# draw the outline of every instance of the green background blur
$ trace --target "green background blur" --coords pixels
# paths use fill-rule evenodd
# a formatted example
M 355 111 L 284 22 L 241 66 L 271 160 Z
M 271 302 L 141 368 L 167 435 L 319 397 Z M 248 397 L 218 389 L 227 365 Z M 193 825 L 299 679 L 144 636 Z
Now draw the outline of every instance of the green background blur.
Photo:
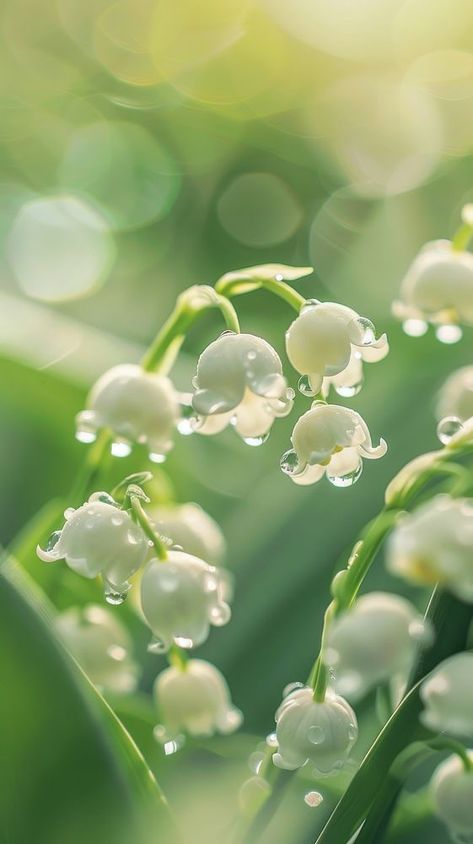
M 367 370 L 364 391 L 349 403 L 367 419 L 375 441 L 382 435 L 390 444 L 387 458 L 367 465 L 355 488 L 340 491 L 323 482 L 311 488 L 296 488 L 277 468 L 296 417 L 308 402 L 300 396 L 292 417 L 277 422 L 264 447 L 251 450 L 229 431 L 215 438 L 180 437 L 165 467 L 178 501 L 197 501 L 217 519 L 225 532 L 236 588 L 232 623 L 214 633 L 198 653 L 223 669 L 246 723 L 241 736 L 193 745 L 167 760 L 152 740 L 153 715 L 148 693 L 162 660 L 144 655 L 142 691 L 133 700 L 113 702 L 178 811 L 188 841 L 227 841 L 239 784 L 249 775 L 247 756 L 271 727 L 283 686 L 306 676 L 316 649 L 330 580 L 338 560 L 364 524 L 381 507 L 386 482 L 410 457 L 435 447 L 434 394 L 449 371 L 472 360 L 471 331 L 455 346 L 440 345 L 431 333 L 418 340 L 406 337 L 389 313 L 407 264 L 424 241 L 453 234 L 463 202 L 473 200 L 473 6 L 466 0 L 190 0 L 56 0 L 6 0 L 1 16 L 0 89 L 0 384 L 0 540 L 5 547 L 49 499 L 66 494 L 87 451 L 74 440 L 74 419 L 94 378 L 114 363 L 138 360 L 185 286 L 213 282 L 226 271 L 264 262 L 313 265 L 316 273 L 296 284 L 303 295 L 344 302 L 390 335 L 391 356 Z M 97 706 L 75 671 L 22 604 L 7 596 L 0 622 L 1 732 L 8 733 L 7 751 L 0 758 L 0 782 L 10 785 L 0 803 L 0 842 L 10 844 L 118 841 L 134 812 L 132 778 L 95 721 Z M 267 837 L 272 844 L 312 842 L 341 783 L 327 780 L 318 786 L 326 798 L 320 809 L 308 809 L 301 800 L 308 784 L 293 787 Z M 284 334 L 292 315 L 283 303 L 260 291 L 235 301 L 244 330 L 262 335 L 284 355 Z M 48 574 L 33 553 L 25 553 L 27 571 L 57 608 L 95 599 L 94 588 L 66 575 Z M 177 386 L 189 390 L 197 354 L 223 329 L 218 313 L 211 313 L 193 329 L 175 371 Z M 147 463 L 137 451 L 110 467 L 108 484 Z M 132 630 L 141 660 L 148 634 L 127 606 L 116 610 Z M 379 727 L 370 699 L 366 707 L 359 753 Z M 366 587 L 405 589 L 385 574 L 380 560 Z M 433 823 L 423 831 L 444 842 L 446 834 Z M 152 820 L 145 823 L 147 841 L 159 840 Z M 423 607 L 427 596 L 416 592 L 413 598 Z M 138 840 L 135 827 L 122 840 Z M 284 359 L 291 384 L 297 380 Z

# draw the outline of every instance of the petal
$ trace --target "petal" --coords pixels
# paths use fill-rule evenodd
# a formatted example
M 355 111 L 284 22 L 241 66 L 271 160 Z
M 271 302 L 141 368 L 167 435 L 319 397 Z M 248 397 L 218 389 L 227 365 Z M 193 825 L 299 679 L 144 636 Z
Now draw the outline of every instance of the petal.
M 307 465 L 305 469 L 301 473 L 290 475 L 292 481 L 298 485 L 309 485 L 317 482 L 322 478 L 325 473 L 325 467 L 318 464 L 313 465 Z
M 376 341 L 369 345 L 364 346 L 360 349 L 363 361 L 371 363 L 378 362 L 386 357 L 389 351 L 389 345 L 387 335 L 383 333 Z

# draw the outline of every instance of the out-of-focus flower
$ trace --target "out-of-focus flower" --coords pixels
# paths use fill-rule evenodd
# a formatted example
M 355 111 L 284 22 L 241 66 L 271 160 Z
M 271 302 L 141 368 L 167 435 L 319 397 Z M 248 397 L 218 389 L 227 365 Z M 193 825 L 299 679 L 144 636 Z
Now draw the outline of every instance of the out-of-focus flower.
M 349 486 L 356 482 L 362 472 L 362 458 L 375 459 L 382 457 L 386 453 L 387 445 L 382 439 L 377 447 L 373 447 L 367 425 L 358 413 L 342 406 L 328 405 L 323 402 L 315 402 L 310 410 L 303 414 L 296 423 L 291 438 L 293 449 L 285 453 L 281 460 L 281 468 L 295 483 L 304 485 L 314 483 L 326 475 L 329 481 L 336 486 Z
M 379 592 L 373 592 L 358 599 L 352 608 L 333 620 L 329 628 L 325 660 L 334 670 L 335 676 L 332 680 L 333 690 L 352 701 L 357 701 L 373 687 L 398 675 L 404 676 L 409 670 L 420 642 L 429 636 L 421 615 L 409 601 L 394 594 Z
M 445 823 L 453 841 L 465 844 L 473 842 L 473 750 L 466 751 L 472 763 L 471 769 L 467 770 L 461 758 L 456 754 L 449 757 L 436 769 L 430 784 L 430 791 L 435 814 Z
M 99 605 L 89 605 L 81 609 L 73 607 L 58 615 L 54 623 L 60 637 L 93 683 L 102 690 L 117 693 L 125 693 L 133 691 L 137 684 L 139 669 L 131 654 L 131 641 L 126 629 L 112 612 Z
M 402 282 L 400 300 L 395 302 L 393 306 L 394 315 L 403 320 L 406 333 L 416 337 L 425 332 L 428 321 L 437 325 L 437 336 L 442 342 L 451 343 L 461 338 L 461 331 L 458 324 L 473 325 L 473 254 L 467 251 L 454 249 L 451 240 L 438 240 L 426 244 L 415 258 Z
M 159 507 L 151 514 L 159 533 L 171 539 L 174 545 L 180 546 L 184 551 L 206 561 L 209 565 L 220 565 L 223 561 L 226 549 L 225 539 L 219 525 L 205 510 L 195 503 L 187 503 Z
M 143 614 L 155 637 L 150 649 L 158 652 L 167 650 L 174 643 L 183 648 L 192 648 L 203 643 L 207 639 L 210 625 L 222 626 L 229 621 L 231 614 L 230 608 L 223 598 L 224 582 L 219 569 L 208 565 L 202 560 L 184 552 L 171 549 L 165 562 L 154 559 L 150 560 L 145 569 L 141 581 L 141 605 Z
M 327 773 L 343 766 L 356 740 L 358 733 L 357 720 L 354 712 L 346 700 L 329 690 L 323 703 L 314 701 L 312 688 L 304 687 L 289 694 L 283 701 L 276 713 L 276 732 L 278 744 L 278 752 L 273 755 L 274 764 L 279 767 L 291 770 L 301 767 L 310 761 L 319 773 Z
M 473 602 L 473 567 L 472 563 L 473 543 L 473 499 L 453 499 L 450 495 L 442 494 L 435 497 L 418 508 L 411 514 L 404 515 L 394 529 L 389 539 L 387 549 L 387 564 L 391 571 L 415 583 L 424 584 L 434 584 L 438 582 L 461 599 L 469 602 Z
M 166 739 L 178 737 L 182 732 L 194 736 L 210 736 L 216 733 L 230 734 L 239 727 L 242 721 L 242 713 L 232 705 L 229 689 L 224 677 L 216 667 L 204 660 L 191 659 L 182 667 L 171 666 L 159 674 L 154 685 L 154 697 L 161 721 L 157 734 L 164 728 Z
M 64 513 L 66 521 L 62 529 L 52 534 L 45 549 L 37 548 L 38 555 L 43 561 L 52 562 L 64 559 L 69 568 L 87 578 L 93 578 L 101 574 L 105 582 L 107 599 L 111 603 L 120 603 L 129 586 L 128 579 L 141 565 L 148 550 L 148 542 L 141 528 L 131 518 L 128 512 L 120 509 L 106 493 L 93 493 L 87 502 L 77 509 L 70 508 Z
M 440 663 L 421 685 L 420 695 L 424 705 L 424 710 L 421 715 L 421 719 L 424 725 L 435 732 L 444 732 L 454 736 L 473 739 L 473 653 L 465 652 L 453 656 Z
M 409 494 L 415 485 L 419 477 L 425 472 L 433 469 L 439 458 L 439 451 L 433 451 L 421 455 L 408 462 L 391 481 L 386 488 L 385 497 L 385 501 L 388 506 L 394 504 L 395 501 Z
M 289 389 L 282 373 L 281 361 L 275 350 L 263 339 L 254 335 L 226 332 L 205 349 L 199 359 L 194 384 L 193 407 L 198 416 L 195 429 L 202 434 L 212 434 L 220 432 L 231 423 L 239 435 L 250 445 L 260 445 L 269 433 L 275 417 L 288 415 L 292 407 L 293 391 Z
M 108 428 L 115 434 L 115 443 L 111 451 L 117 456 L 126 456 L 130 451 L 130 442 L 142 443 L 148 447 L 151 459 L 161 463 L 172 446 L 173 432 L 180 413 L 178 396 L 171 381 L 167 377 L 143 370 L 139 365 L 126 364 L 114 367 L 99 378 L 90 393 L 87 402 L 87 409 L 77 415 L 77 439 L 86 442 L 93 442 L 99 429 Z
M 463 422 L 473 417 L 473 366 L 465 366 L 451 374 L 442 387 L 439 393 L 436 410 L 437 419 L 441 420 L 447 417 L 455 417 Z
M 305 395 L 314 395 L 321 390 L 326 395 L 332 385 L 341 396 L 353 396 L 360 390 L 363 379 L 362 361 L 375 362 L 385 357 L 389 349 L 386 334 L 376 340 L 374 327 L 370 321 L 360 316 L 353 310 L 345 306 L 332 302 L 321 303 L 314 300 L 308 302 L 286 332 L 286 348 L 289 360 L 302 377 L 298 387 Z

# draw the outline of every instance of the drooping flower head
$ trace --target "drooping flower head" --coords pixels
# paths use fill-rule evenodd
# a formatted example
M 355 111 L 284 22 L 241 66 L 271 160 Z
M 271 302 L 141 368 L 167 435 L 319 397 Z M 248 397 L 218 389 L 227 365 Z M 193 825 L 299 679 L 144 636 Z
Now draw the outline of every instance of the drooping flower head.
M 473 499 L 453 499 L 450 495 L 442 494 L 435 497 L 417 508 L 413 513 L 404 515 L 393 530 L 387 545 L 387 563 L 390 571 L 415 583 L 432 585 L 439 582 L 451 592 L 464 601 L 473 602 Z
M 383 439 L 377 447 L 373 447 L 368 427 L 360 415 L 351 409 L 335 405 L 328 405 L 323 402 L 315 402 L 310 410 L 303 414 L 296 423 L 291 438 L 293 449 L 286 453 L 281 460 L 281 468 L 295 483 L 304 485 L 317 482 L 326 474 L 328 479 L 336 486 L 350 486 L 360 477 L 362 469 L 362 458 L 376 459 L 386 454 L 387 446 Z
M 376 685 L 397 677 L 403 678 L 410 669 L 420 643 L 428 638 L 428 629 L 424 623 L 421 615 L 409 601 L 392 593 L 373 592 L 359 598 L 351 608 L 333 620 L 329 628 L 325 660 L 335 673 L 331 683 L 336 692 L 353 702 L 358 700 Z
M 443 385 L 439 393 L 436 410 L 436 415 L 438 420 L 442 420 L 446 417 L 455 417 L 464 422 L 473 417 L 473 366 L 465 366 L 452 373 L 447 379 Z
M 324 702 L 316 702 L 313 698 L 313 689 L 304 687 L 289 694 L 283 701 L 276 713 L 276 732 L 279 751 L 272 756 L 275 766 L 293 770 L 311 762 L 318 773 L 328 773 L 343 766 L 356 740 L 358 733 L 357 720 L 354 712 L 346 700 L 329 690 Z
M 130 450 L 130 442 L 143 443 L 149 448 L 150 458 L 160 463 L 172 446 L 173 432 L 180 413 L 178 396 L 170 379 L 164 376 L 146 371 L 137 365 L 126 364 L 117 366 L 108 371 L 96 382 L 87 399 L 87 408 L 77 416 L 77 437 L 83 441 L 90 442 L 94 440 L 99 429 L 108 428 L 115 434 L 116 442 L 113 453 L 119 456 L 126 456 Z
M 208 565 L 202 560 L 184 552 L 171 549 L 166 561 L 150 560 L 143 573 L 141 584 L 141 608 L 147 623 L 155 636 L 154 651 L 165 651 L 174 643 L 183 648 L 192 648 L 203 643 L 207 639 L 210 625 L 221 626 L 229 621 L 231 614 L 230 608 L 223 598 L 224 590 L 224 580 L 219 569 Z
M 198 659 L 191 659 L 182 667 L 171 666 L 159 674 L 154 685 L 154 696 L 161 723 L 155 732 L 160 741 L 176 738 L 184 733 L 194 736 L 210 736 L 216 733 L 227 734 L 233 732 L 242 724 L 242 713 L 232 705 L 229 688 L 221 672 L 209 662 Z
M 444 732 L 452 736 L 473 740 L 473 652 L 464 652 L 453 656 L 440 663 L 421 685 L 420 696 L 424 705 L 424 710 L 420 716 L 424 725 L 435 732 Z
M 51 536 L 46 549 L 37 548 L 38 555 L 43 561 L 52 562 L 64 559 L 69 568 L 87 578 L 94 578 L 101 573 L 105 583 L 107 599 L 112 603 L 120 603 L 129 586 L 128 579 L 142 564 L 148 549 L 148 542 L 142 530 L 131 518 L 128 512 L 120 509 L 107 493 L 94 493 L 85 504 L 75 510 L 71 508 L 65 512 L 65 523 L 62 529 Z
M 286 349 L 290 362 L 301 375 L 300 388 L 306 395 L 314 395 L 321 390 L 325 396 L 332 385 L 341 396 L 351 396 L 356 394 L 361 387 L 363 379 L 362 361 L 375 362 L 385 357 L 389 349 L 386 334 L 376 340 L 374 327 L 370 321 L 360 316 L 353 310 L 340 304 L 328 302 L 323 303 L 312 300 L 305 305 L 286 333 Z
M 205 349 L 199 359 L 194 384 L 193 407 L 199 418 L 196 429 L 201 434 L 215 434 L 231 423 L 239 435 L 249 444 L 258 445 L 268 434 L 276 416 L 284 416 L 291 410 L 293 393 L 288 387 L 282 372 L 281 360 L 275 350 L 263 339 L 254 335 L 226 332 Z
M 160 534 L 170 538 L 173 544 L 179 546 L 186 552 L 206 561 L 209 565 L 221 565 L 225 556 L 226 546 L 225 539 L 219 525 L 199 504 L 190 503 L 160 506 L 151 513 L 154 522 Z
M 461 330 L 457 324 L 473 325 L 473 255 L 467 251 L 454 249 L 451 240 L 438 240 L 425 244 L 409 268 L 401 284 L 401 299 L 393 304 L 394 314 L 404 321 L 405 332 L 415 337 L 424 333 L 429 322 L 437 325 L 437 336 L 442 342 L 451 343 L 461 338 Z
M 93 683 L 102 690 L 117 693 L 125 693 L 133 691 L 137 684 L 139 669 L 131 654 L 132 647 L 130 638 L 126 629 L 112 612 L 99 605 L 89 605 L 83 608 L 73 607 L 59 614 L 55 620 L 55 627 L 61 639 Z
M 472 765 L 468 771 L 457 753 L 451 756 L 444 761 L 436 770 L 430 784 L 430 793 L 435 814 L 445 823 L 453 841 L 459 844 L 470 844 L 473 840 L 473 751 L 469 750 L 467 753 Z

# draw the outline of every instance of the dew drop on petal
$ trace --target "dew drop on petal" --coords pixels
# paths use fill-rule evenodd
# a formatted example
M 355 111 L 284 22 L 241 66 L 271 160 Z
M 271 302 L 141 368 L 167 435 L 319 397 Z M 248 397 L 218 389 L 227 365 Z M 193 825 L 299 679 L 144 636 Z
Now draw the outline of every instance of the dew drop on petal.
M 444 324 L 446 325 L 441 325 L 436 328 L 436 336 L 439 341 L 445 344 L 454 344 L 458 342 L 462 337 L 462 330 L 460 326 L 453 324 Z
M 268 439 L 270 435 L 269 430 L 266 434 L 256 437 L 244 437 L 242 438 L 245 443 L 246 444 L 253 447 L 257 447 L 263 445 Z
M 298 385 L 298 389 L 301 394 L 307 397 L 312 397 L 316 395 L 316 393 L 313 389 L 311 383 L 309 375 L 303 375 L 299 378 Z
M 233 331 L 229 329 L 224 331 L 220 334 L 218 339 L 221 339 L 225 337 L 232 336 L 236 336 L 236 332 Z
M 46 543 L 45 550 L 47 553 L 53 550 L 59 540 L 61 535 L 61 531 L 57 530 L 52 533 L 49 537 Z
M 312 744 L 317 745 L 322 743 L 325 738 L 325 734 L 323 728 L 317 725 L 312 725 L 314 726 L 309 727 L 307 735 L 308 739 Z
M 304 313 L 306 310 L 310 310 L 316 306 L 320 305 L 321 304 L 320 300 L 314 299 L 309 299 L 303 304 L 301 308 L 300 313 Z
M 127 595 L 127 591 L 120 591 L 111 586 L 107 584 L 104 589 L 104 593 L 105 599 L 107 603 L 113 606 L 118 606 L 124 603 L 126 599 Z
M 330 475 L 327 471 L 326 476 L 329 482 L 334 486 L 340 488 L 344 488 L 349 487 L 355 484 L 361 476 L 363 468 L 363 464 L 360 459 L 358 466 L 353 470 L 343 475 Z
M 318 807 L 323 801 L 323 796 L 319 792 L 315 791 L 308 791 L 304 797 L 304 801 L 306 805 L 312 808 Z
M 116 457 L 121 458 L 127 457 L 131 452 L 131 445 L 125 440 L 115 440 L 111 445 L 111 452 L 112 456 Z
M 160 654 L 165 653 L 167 649 L 164 641 L 160 638 L 156 636 L 153 636 L 149 643 L 147 647 L 147 652 L 154 654 Z
M 347 398 L 351 398 L 357 395 L 361 391 L 363 384 L 363 380 L 357 383 L 352 385 L 341 385 L 335 386 L 336 393 L 342 397 Z
M 209 613 L 211 621 L 214 626 L 224 626 L 230 619 L 231 615 L 231 611 L 229 606 L 225 604 L 221 604 L 211 608 L 210 613 Z
M 187 649 L 193 648 L 194 644 L 194 639 L 187 637 L 181 637 L 175 636 L 174 641 L 177 646 L 182 648 Z
M 156 452 L 149 452 L 148 458 L 149 456 L 150 461 L 155 463 L 160 464 L 164 463 L 166 459 L 166 455 Z
M 296 682 L 292 682 L 286 685 L 283 690 L 282 696 L 285 698 L 289 695 L 295 691 L 299 689 L 304 688 L 304 683 L 297 681 Z
M 373 344 L 376 338 L 375 329 L 373 323 L 368 319 L 364 317 L 358 317 L 355 321 L 361 333 L 361 345 L 369 345 Z
M 423 320 L 419 319 L 415 319 L 411 318 L 404 321 L 402 325 L 404 333 L 409 336 L 414 337 L 418 337 L 423 336 L 427 332 L 428 328 L 428 323 Z
M 86 444 L 90 444 L 95 442 L 97 435 L 95 430 L 87 428 L 82 426 L 78 426 L 75 433 L 75 437 L 77 441 Z
M 441 443 L 445 445 L 449 443 L 455 435 L 461 431 L 463 427 L 461 420 L 457 417 L 453 416 L 448 416 L 439 421 L 437 428 L 437 436 Z
M 275 732 L 269 733 L 266 738 L 266 745 L 271 748 L 276 748 L 278 747 L 278 743 L 277 734 Z
M 295 450 L 292 449 L 285 452 L 282 456 L 280 462 L 280 467 L 282 471 L 286 474 L 290 476 L 299 474 L 304 468 L 300 463 L 299 458 Z

